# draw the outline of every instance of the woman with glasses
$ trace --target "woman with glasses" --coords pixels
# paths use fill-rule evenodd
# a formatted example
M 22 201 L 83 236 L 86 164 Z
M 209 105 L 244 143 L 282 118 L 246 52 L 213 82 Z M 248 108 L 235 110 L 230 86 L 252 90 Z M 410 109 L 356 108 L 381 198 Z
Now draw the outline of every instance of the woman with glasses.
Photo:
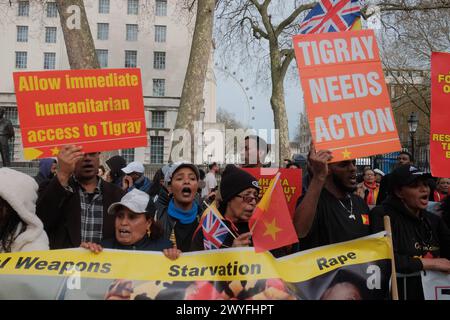
M 5 167 L 0 169 L 0 253 L 28 251 L 49 250 L 49 241 L 47 235 L 44 230 L 42 222 L 36 215 L 36 205 L 38 185 L 34 179 L 27 175 L 17 171 Z
M 244 247 L 252 245 L 251 234 L 249 229 L 248 222 L 259 200 L 259 187 L 257 179 L 245 171 L 242 170 L 233 165 L 228 165 L 225 169 L 223 173 L 220 185 L 220 197 L 218 209 L 223 218 L 223 222 L 226 226 L 227 231 L 225 236 L 216 235 L 214 240 L 212 232 L 207 230 L 203 227 L 204 223 L 198 228 L 194 236 L 191 248 L 192 251 L 215 249 L 234 247 Z

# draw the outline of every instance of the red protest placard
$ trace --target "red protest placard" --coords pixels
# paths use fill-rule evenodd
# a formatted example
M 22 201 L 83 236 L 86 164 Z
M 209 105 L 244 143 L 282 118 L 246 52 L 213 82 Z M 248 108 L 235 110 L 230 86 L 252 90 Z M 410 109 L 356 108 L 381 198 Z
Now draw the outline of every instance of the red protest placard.
M 241 168 L 252 175 L 258 180 L 261 191 L 262 196 L 268 188 L 270 184 L 271 179 L 279 172 L 281 173 L 280 177 L 280 181 L 283 191 L 285 195 L 291 218 L 293 218 L 296 206 L 297 199 L 301 196 L 302 190 L 302 169 L 271 168 Z
M 432 91 L 431 104 L 430 149 L 430 164 L 432 175 L 436 177 L 450 177 L 450 110 L 449 106 L 450 96 L 450 53 L 443 53 L 433 52 L 431 58 L 431 87 Z
M 326 149 L 333 151 L 333 162 L 401 150 L 401 148 L 385 82 L 377 45 L 373 30 L 363 30 L 317 34 L 298 35 L 293 38 L 295 52 L 303 90 L 306 109 L 312 135 L 317 150 Z
M 141 76 L 139 69 L 93 69 L 89 70 L 68 70 L 29 72 L 17 72 L 13 74 L 25 159 L 32 159 L 56 156 L 59 152 L 60 147 L 67 144 L 75 144 L 83 147 L 83 152 L 94 152 L 147 146 L 147 139 L 143 100 Z

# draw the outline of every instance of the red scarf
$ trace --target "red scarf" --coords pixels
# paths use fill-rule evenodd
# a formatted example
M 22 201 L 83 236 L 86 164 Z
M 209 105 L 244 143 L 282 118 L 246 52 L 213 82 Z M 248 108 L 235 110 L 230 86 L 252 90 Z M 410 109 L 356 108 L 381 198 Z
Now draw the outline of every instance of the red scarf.
M 447 196 L 447 194 L 442 193 L 436 190 L 434 192 L 433 200 L 436 202 L 440 202 L 444 200 Z
M 371 183 L 373 184 L 368 184 L 368 183 L 364 181 L 364 186 L 366 187 L 369 192 L 366 199 L 366 203 L 369 205 L 375 205 L 376 203 L 376 199 L 378 195 L 378 184 L 375 182 Z

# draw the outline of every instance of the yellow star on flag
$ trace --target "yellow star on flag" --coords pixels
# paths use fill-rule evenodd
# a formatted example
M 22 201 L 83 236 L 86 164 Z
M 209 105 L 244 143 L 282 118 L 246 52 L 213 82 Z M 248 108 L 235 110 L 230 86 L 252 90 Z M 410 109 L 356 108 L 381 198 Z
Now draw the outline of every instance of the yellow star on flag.
M 51 149 L 52 155 L 58 155 L 60 150 L 59 151 L 58 147 L 55 147 Z
M 270 235 L 274 241 L 276 238 L 276 234 L 282 230 L 282 229 L 277 226 L 276 223 L 276 218 L 273 218 L 272 222 L 270 223 L 266 223 L 268 222 L 264 221 L 265 227 L 266 225 L 266 230 L 263 236 Z
M 345 149 L 342 153 L 344 159 L 350 159 L 351 153 L 351 151 L 350 153 L 346 147 Z

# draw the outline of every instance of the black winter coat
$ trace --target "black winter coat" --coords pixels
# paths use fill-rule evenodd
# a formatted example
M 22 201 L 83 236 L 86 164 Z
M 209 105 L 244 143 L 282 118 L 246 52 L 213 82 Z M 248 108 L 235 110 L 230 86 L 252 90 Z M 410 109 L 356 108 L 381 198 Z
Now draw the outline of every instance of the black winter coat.
M 81 214 L 80 199 L 76 183 L 71 177 L 69 184 L 76 192 L 70 192 L 63 187 L 56 176 L 47 183 L 43 183 L 39 189 L 36 210 L 38 216 L 42 221 L 50 243 L 50 249 L 59 249 L 79 247 L 81 243 Z M 103 228 L 102 233 L 104 239 L 114 238 L 114 216 L 108 215 L 107 210 L 112 203 L 120 201 L 124 193 L 120 188 L 103 180 L 101 182 L 101 188 L 103 196 Z
M 421 277 L 419 273 L 423 268 L 420 258 L 436 258 L 440 257 L 450 259 L 450 231 L 446 225 L 440 217 L 424 210 L 420 213 L 418 217 L 411 214 L 401 201 L 394 196 L 390 195 L 381 205 L 374 208 L 371 213 L 372 222 L 375 229 L 383 230 L 383 215 L 389 215 L 391 222 L 395 260 L 397 273 L 411 275 L 408 277 L 398 277 L 399 297 L 405 297 L 405 292 L 407 300 L 419 299 L 423 299 L 423 290 L 421 282 Z M 406 286 L 406 292 L 403 290 Z

